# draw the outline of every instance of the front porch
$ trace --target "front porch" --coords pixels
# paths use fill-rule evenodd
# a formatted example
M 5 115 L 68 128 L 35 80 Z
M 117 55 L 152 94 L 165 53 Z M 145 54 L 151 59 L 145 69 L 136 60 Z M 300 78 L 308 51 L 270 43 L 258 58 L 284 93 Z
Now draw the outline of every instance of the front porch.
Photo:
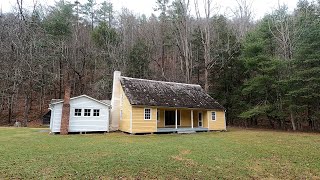
M 205 109 L 201 110 L 201 109 L 171 108 L 157 108 L 157 130 L 156 132 L 162 133 L 171 132 L 175 133 L 200 132 L 208 131 L 209 130 L 208 126 L 208 122 L 206 118 L 207 116 L 207 112 Z
M 177 128 L 157 128 L 157 133 L 172 133 L 187 132 L 206 132 L 210 130 L 208 128 L 198 127 L 191 128 L 189 127 L 178 127 L 180 128 L 175 129 Z

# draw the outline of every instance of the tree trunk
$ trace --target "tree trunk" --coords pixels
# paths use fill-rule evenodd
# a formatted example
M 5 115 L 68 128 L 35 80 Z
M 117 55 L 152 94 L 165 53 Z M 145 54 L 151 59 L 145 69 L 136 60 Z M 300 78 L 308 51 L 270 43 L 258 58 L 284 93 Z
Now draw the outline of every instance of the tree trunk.
M 8 123 L 11 124 L 12 120 L 12 116 L 13 112 L 12 114 L 13 108 L 13 101 L 14 95 L 11 95 L 10 99 L 9 97 L 8 111 Z
M 25 97 L 25 103 L 24 116 L 24 120 L 23 124 L 26 128 L 27 126 L 29 113 L 30 111 L 31 102 L 31 98 L 29 93 L 27 93 Z
M 290 118 L 292 126 L 293 131 L 296 131 L 296 125 L 293 112 L 294 111 L 290 110 Z
M 60 56 L 59 65 L 59 99 L 63 98 L 62 97 L 62 61 Z
M 205 70 L 204 75 L 205 82 L 204 89 L 207 94 L 209 90 L 208 73 L 208 70 L 205 66 L 204 72 Z

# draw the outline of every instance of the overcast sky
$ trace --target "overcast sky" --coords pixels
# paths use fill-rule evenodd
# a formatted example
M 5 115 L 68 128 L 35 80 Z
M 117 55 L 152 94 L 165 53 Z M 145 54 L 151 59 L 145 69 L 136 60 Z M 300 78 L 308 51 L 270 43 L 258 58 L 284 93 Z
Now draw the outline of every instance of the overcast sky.
M 148 17 L 151 13 L 155 13 L 153 9 L 156 5 L 156 0 L 106 0 L 113 3 L 115 11 L 120 11 L 122 7 L 125 7 L 137 14 L 146 14 Z M 247 0 L 252 2 L 252 11 L 253 9 L 255 19 L 261 18 L 264 14 L 269 13 L 278 6 L 278 1 L 281 4 L 286 4 L 291 12 L 294 9 L 298 0 Z M 213 0 L 218 8 L 219 6 L 219 12 L 222 13 L 227 12 L 228 17 L 230 14 L 231 16 L 230 9 L 234 9 L 236 4 L 236 0 Z M 0 4 L 3 12 L 9 12 L 15 4 L 17 0 L 0 0 Z M 33 1 L 43 4 L 48 5 L 54 5 L 55 0 L 23 0 L 25 7 L 32 7 Z M 79 0 L 81 4 L 86 2 L 86 0 Z M 96 0 L 97 4 L 105 0 L 97 0 Z M 200 3 L 204 0 L 199 0 Z M 75 0 L 70 0 L 71 2 Z M 198 6 L 201 8 L 201 5 Z

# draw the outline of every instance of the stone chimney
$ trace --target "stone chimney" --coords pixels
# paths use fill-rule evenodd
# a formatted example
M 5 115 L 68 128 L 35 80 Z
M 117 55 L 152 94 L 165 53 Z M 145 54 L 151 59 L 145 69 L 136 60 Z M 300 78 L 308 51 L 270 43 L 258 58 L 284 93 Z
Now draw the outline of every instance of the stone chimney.
M 68 133 L 69 126 L 70 110 L 70 101 L 71 87 L 69 79 L 69 75 L 68 74 L 66 80 L 65 78 L 64 94 L 64 98 L 62 110 L 62 114 L 60 130 L 60 134 L 63 135 L 67 135 Z
M 112 108 L 111 109 L 110 129 L 110 131 L 115 131 L 119 129 L 120 113 L 120 101 L 121 95 L 120 90 L 121 86 L 120 81 L 121 72 L 119 71 L 115 71 L 114 73 L 113 82 L 113 86 L 111 104 Z

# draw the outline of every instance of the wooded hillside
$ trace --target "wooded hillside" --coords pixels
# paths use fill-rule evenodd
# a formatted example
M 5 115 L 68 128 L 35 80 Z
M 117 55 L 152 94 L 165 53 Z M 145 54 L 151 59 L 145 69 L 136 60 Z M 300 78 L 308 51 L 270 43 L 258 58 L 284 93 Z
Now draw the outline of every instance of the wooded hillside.
M 112 76 L 113 70 L 120 70 L 124 76 L 160 80 L 200 84 L 209 94 L 220 102 L 227 110 L 228 125 L 251 126 L 298 130 L 319 131 L 320 127 L 320 2 L 311 3 L 306 0 L 301 0 L 293 12 L 288 12 L 286 6 L 280 6 L 271 13 L 259 20 L 253 20 L 250 4 L 243 0 L 237 0 L 238 8 L 233 10 L 233 15 L 227 17 L 220 12 L 212 0 L 205 0 L 204 6 L 187 0 L 158 0 L 155 10 L 159 16 L 154 15 L 148 16 L 135 14 L 126 9 L 115 13 L 112 4 L 106 2 L 99 4 L 92 0 L 88 0 L 86 4 L 75 3 L 61 0 L 52 7 L 47 7 L 43 4 L 35 4 L 32 9 L 25 9 L 22 0 L 17 0 L 16 10 L 10 13 L 0 14 L 0 79 L 0 124 L 11 124 L 16 120 L 27 122 L 38 119 L 47 112 L 48 104 L 51 99 L 63 98 L 64 75 L 70 74 L 72 83 L 72 97 L 84 94 L 100 99 L 111 99 Z M 190 9 L 195 9 L 195 14 L 191 13 Z

